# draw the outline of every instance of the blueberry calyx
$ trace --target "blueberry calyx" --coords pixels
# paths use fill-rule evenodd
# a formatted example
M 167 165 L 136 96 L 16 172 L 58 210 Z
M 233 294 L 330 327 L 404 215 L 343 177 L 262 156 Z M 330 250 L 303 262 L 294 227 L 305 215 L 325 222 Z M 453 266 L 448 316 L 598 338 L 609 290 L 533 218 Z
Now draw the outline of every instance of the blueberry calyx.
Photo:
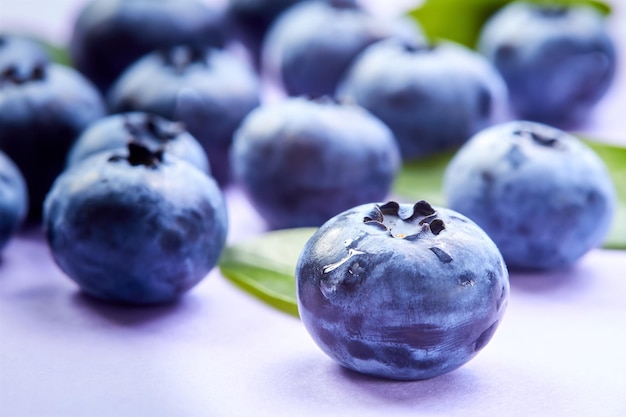
M 174 139 L 186 130 L 183 123 L 179 122 L 174 122 L 160 118 L 151 114 L 146 114 L 139 119 L 132 119 L 126 115 L 124 119 L 124 127 L 130 137 L 129 141 L 139 142 L 143 142 L 143 138 L 147 137 L 146 140 L 153 140 L 161 144 L 165 144 Z
M 401 212 L 400 205 L 396 202 L 391 201 L 382 205 L 376 205 L 369 215 L 364 217 L 363 222 L 388 232 L 391 237 L 413 240 L 419 237 L 424 231 L 428 230 L 434 235 L 438 235 L 446 228 L 443 220 L 437 218 L 437 213 L 429 203 L 423 200 L 421 200 L 414 204 L 411 212 Z
M 343 100 L 337 97 L 332 95 L 331 95 L 326 94 L 317 96 L 309 95 L 309 100 L 310 100 L 321 105 L 331 106 L 336 105 L 342 105 L 344 104 Z
M 560 146 L 561 142 L 558 138 L 551 135 L 541 133 L 533 130 L 521 128 L 514 131 L 513 134 L 514 135 L 532 140 L 536 144 L 547 147 L 556 148 Z
M 175 46 L 159 50 L 158 52 L 165 66 L 171 67 L 179 73 L 184 71 L 193 64 L 200 64 L 207 66 L 208 49 L 199 46 L 191 45 L 184 45 L 180 46 Z
M 329 0 L 329 2 L 330 6 L 336 9 L 357 9 L 358 7 L 355 1 L 353 0 Z
M 548 18 L 558 18 L 563 16 L 568 13 L 568 8 L 563 5 L 550 5 L 539 8 L 537 12 L 542 16 Z
M 31 70 L 25 73 L 20 73 L 16 65 L 9 65 L 0 72 L 0 85 L 10 84 L 19 85 L 29 82 L 42 80 L 46 78 L 46 64 L 39 62 L 34 64 Z
M 150 149 L 146 144 L 135 141 L 130 141 L 127 146 L 128 152 L 128 156 L 114 155 L 109 158 L 109 162 L 118 162 L 124 160 L 128 161 L 129 164 L 133 166 L 143 165 L 149 168 L 155 168 L 163 162 L 164 149 L 161 145 L 155 149 Z
M 407 42 L 403 42 L 401 46 L 405 53 L 414 54 L 434 51 L 438 47 L 437 43 L 433 42 L 425 43 Z

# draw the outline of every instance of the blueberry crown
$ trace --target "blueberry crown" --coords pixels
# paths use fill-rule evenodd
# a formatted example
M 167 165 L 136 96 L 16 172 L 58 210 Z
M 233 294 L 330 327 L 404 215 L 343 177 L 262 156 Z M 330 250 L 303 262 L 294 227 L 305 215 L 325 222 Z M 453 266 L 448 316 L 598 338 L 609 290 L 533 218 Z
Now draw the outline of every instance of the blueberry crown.
M 328 2 L 331 6 L 332 7 L 338 9 L 358 9 L 357 1 L 353 0 L 328 0 Z
M 513 135 L 531 140 L 535 144 L 551 148 L 557 148 L 562 146 L 562 142 L 558 136 L 554 136 L 551 132 L 541 132 L 536 129 L 526 128 L 521 128 L 514 131 Z
M 150 168 L 155 168 L 163 162 L 164 148 L 161 146 L 152 149 L 143 143 L 132 141 L 127 144 L 128 154 L 126 157 L 117 154 L 110 157 L 108 162 L 118 162 L 124 160 L 128 161 L 129 164 L 133 166 L 137 166 L 141 165 Z
M 553 4 L 551 5 L 537 5 L 537 14 L 547 18 L 558 18 L 563 16 L 568 13 L 569 8 L 564 5 Z
M 143 138 L 155 140 L 157 143 L 165 144 L 176 138 L 185 131 L 185 127 L 183 123 L 170 121 L 151 114 L 145 114 L 138 118 L 132 118 L 126 114 L 124 117 L 124 128 L 129 135 L 129 141 L 141 142 Z
M 363 220 L 364 223 L 388 232 L 390 236 L 397 238 L 412 240 L 416 239 L 425 232 L 429 232 L 435 235 L 439 235 L 445 228 L 444 221 L 437 217 L 437 212 L 428 202 L 421 200 L 412 206 L 412 210 L 402 210 L 400 205 L 396 202 L 391 201 L 382 205 L 377 204 Z
M 201 64 L 207 67 L 208 63 L 208 56 L 209 50 L 205 47 L 190 45 L 180 45 L 159 50 L 157 53 L 161 58 L 164 65 L 172 68 L 178 72 L 182 72 L 193 64 Z
M 9 65 L 0 71 L 0 87 L 7 84 L 20 85 L 29 82 L 42 80 L 46 78 L 46 64 L 39 62 L 33 65 L 29 71 L 20 71 L 16 65 Z

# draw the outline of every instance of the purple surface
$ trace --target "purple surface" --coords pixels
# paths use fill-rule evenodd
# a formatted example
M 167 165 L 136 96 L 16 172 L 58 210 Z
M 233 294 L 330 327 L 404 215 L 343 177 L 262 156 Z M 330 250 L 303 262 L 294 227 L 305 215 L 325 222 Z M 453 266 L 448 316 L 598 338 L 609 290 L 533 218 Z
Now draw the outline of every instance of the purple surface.
M 0 415 L 8 417 L 29 416 L 310 416 L 331 415 L 354 416 L 397 415 L 626 416 L 626 342 L 623 333 L 625 319 L 626 257 L 625 252 L 594 250 L 570 270 L 543 274 L 513 274 L 510 304 L 502 324 L 489 345 L 473 360 L 455 372 L 430 380 L 414 382 L 392 382 L 361 376 L 338 367 L 316 347 L 298 320 L 273 310 L 232 286 L 215 271 L 176 305 L 147 308 L 122 308 L 88 299 L 54 266 L 39 233 L 33 230 L 12 241 L 5 254 L 0 277 Z M 228 193 L 230 203 L 242 208 L 247 204 L 235 189 Z
M 39 230 L 33 229 L 13 239 L 4 252 L 0 270 L 0 417 L 182 416 L 456 416 L 626 416 L 626 301 L 626 251 L 593 250 L 570 270 L 537 274 L 511 274 L 511 299 L 505 318 L 489 345 L 472 362 L 453 372 L 430 380 L 414 382 L 393 382 L 366 377 L 341 369 L 319 350 L 298 320 L 270 308 L 230 284 L 216 270 L 177 304 L 150 308 L 123 308 L 99 302 L 83 296 L 53 263 Z M 50 23 L 71 16 L 75 0 L 59 1 L 42 9 L 42 1 L 1 0 L 0 27 L 22 27 L 27 20 L 31 27 L 64 39 L 63 29 Z M 601 102 L 585 130 L 608 140 L 626 144 L 626 121 L 623 115 L 626 99 L 626 72 L 622 69 L 611 93 Z M 263 230 L 262 224 L 238 189 L 228 189 L 227 196 L 233 222 L 230 241 L 240 240 Z M 616 35 L 626 40 L 623 3 L 617 3 L 613 23 Z M 41 10 L 35 19 L 25 10 Z

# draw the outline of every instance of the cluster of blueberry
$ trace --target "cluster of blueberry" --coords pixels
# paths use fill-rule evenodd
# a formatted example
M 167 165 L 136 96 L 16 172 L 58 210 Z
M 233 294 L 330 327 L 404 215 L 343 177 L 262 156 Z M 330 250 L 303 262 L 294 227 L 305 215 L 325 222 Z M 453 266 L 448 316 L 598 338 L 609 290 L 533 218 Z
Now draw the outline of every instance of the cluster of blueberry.
M 505 310 L 509 292 L 507 267 L 552 268 L 570 264 L 604 239 L 616 201 L 611 181 L 601 161 L 577 139 L 549 125 L 564 127 L 582 119 L 607 90 L 615 72 L 616 54 L 601 16 L 589 7 L 514 3 L 495 14 L 483 30 L 477 52 L 448 41 L 428 42 L 415 21 L 404 18 L 386 19 L 370 15 L 353 0 L 230 0 L 228 7 L 195 0 L 92 0 L 78 17 L 69 48 L 75 69 L 52 63 L 39 45 L 15 36 L 0 37 L 0 250 L 28 215 L 31 221 L 42 220 L 55 261 L 85 292 L 106 300 L 144 304 L 173 300 L 201 280 L 217 262 L 226 240 L 228 221 L 221 188 L 236 180 L 271 228 L 322 226 L 303 250 L 296 272 L 301 317 L 319 346 L 344 366 L 368 373 L 399 379 L 428 378 L 461 366 L 489 341 Z M 444 176 L 448 208 L 391 203 L 383 204 L 403 160 L 412 160 L 463 145 Z M 278 78 L 288 98 L 263 104 L 260 72 L 227 47 L 234 39 L 249 47 L 255 68 Z M 499 123 L 511 118 L 530 121 Z

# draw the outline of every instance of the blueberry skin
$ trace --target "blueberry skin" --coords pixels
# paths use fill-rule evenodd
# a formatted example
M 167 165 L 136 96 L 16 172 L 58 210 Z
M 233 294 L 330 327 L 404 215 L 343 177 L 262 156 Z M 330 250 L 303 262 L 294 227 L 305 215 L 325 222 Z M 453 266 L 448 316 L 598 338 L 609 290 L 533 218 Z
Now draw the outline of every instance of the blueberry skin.
M 220 190 L 214 180 L 183 160 L 162 152 L 136 156 L 131 150 L 131 155 L 114 157 L 104 154 L 98 154 L 75 165 L 59 176 L 45 202 L 44 226 L 53 257 L 60 268 L 87 294 L 106 301 L 136 304 L 153 304 L 175 300 L 203 279 L 215 265 L 224 246 L 228 225 L 226 207 Z
M 265 70 L 269 73 L 277 75 L 288 95 L 295 96 L 303 95 L 311 97 L 319 97 L 325 95 L 333 95 L 340 80 L 356 56 L 368 46 L 378 41 L 395 36 L 400 37 L 414 43 L 421 43 L 423 39 L 421 29 L 412 21 L 411 31 L 407 29 L 408 20 L 391 21 L 370 15 L 352 2 L 340 1 L 333 2 L 303 2 L 291 7 L 279 16 L 272 26 L 265 40 L 263 56 Z
M 228 23 L 226 8 L 217 4 L 193 0 L 91 0 L 80 12 L 75 22 L 70 44 L 70 53 L 74 66 L 91 80 L 104 94 L 121 73 L 137 59 L 155 50 L 179 44 L 201 45 L 223 47 L 227 38 Z
M 296 269 L 297 300 L 301 319 L 313 339 L 325 353 L 344 367 L 366 374 L 398 380 L 414 380 L 432 378 L 460 367 L 476 355 L 491 339 L 505 312 L 509 295 L 509 278 L 506 266 L 495 244 L 477 225 L 464 216 L 449 209 L 433 207 L 421 200 L 416 205 L 391 203 L 384 204 L 370 203 L 353 208 L 335 216 L 318 229 L 302 250 Z
M 67 153 L 75 138 L 90 124 L 105 115 L 104 103 L 99 93 L 91 83 L 76 71 L 68 67 L 53 63 L 44 64 L 37 63 L 30 65 L 10 66 L 1 71 L 0 80 L 0 147 L 18 166 L 26 179 L 30 201 L 29 219 L 37 222 L 41 219 L 42 204 L 46 194 L 57 175 L 63 170 Z
M 250 67 L 229 53 L 218 49 L 189 48 L 181 46 L 149 54 L 127 69 L 111 89 L 108 99 L 110 110 L 114 113 L 136 111 L 153 113 L 171 120 L 182 121 L 188 130 L 201 144 L 209 159 L 213 173 L 219 184 L 224 185 L 230 182 L 231 176 L 228 155 L 234 132 L 244 117 L 254 108 L 260 104 L 260 83 L 258 77 Z
M 4 152 L 0 151 L 0 253 L 9 240 L 17 231 L 22 224 L 26 216 L 28 209 L 28 195 L 25 181 L 19 169 L 13 162 Z
M 284 12 L 296 4 L 303 2 L 305 0 L 231 0 L 229 3 L 229 14 L 233 25 L 234 31 L 250 52 L 252 60 L 257 68 L 261 68 L 261 58 L 262 46 L 267 33 L 277 18 Z M 356 5 L 356 0 L 316 0 L 331 3 L 347 5 Z
M 369 110 L 391 128 L 397 138 L 404 160 L 410 160 L 420 158 L 461 145 L 473 134 L 503 117 L 504 113 L 499 110 L 506 106 L 507 98 L 506 86 L 496 70 L 480 55 L 460 45 L 450 42 L 442 42 L 429 46 L 416 47 L 392 40 L 388 40 L 370 46 L 357 58 L 338 89 L 338 97 L 353 101 Z
M 132 112 L 107 116 L 95 122 L 86 129 L 76 140 L 68 153 L 67 166 L 73 165 L 99 152 L 123 152 L 129 141 L 140 141 L 152 148 L 162 146 L 166 152 L 185 160 L 204 172 L 210 175 L 210 167 L 208 159 L 203 149 L 196 139 L 186 131 L 181 123 L 173 122 L 156 115 L 140 112 Z
M 445 171 L 444 180 L 444 192 L 449 207 L 462 213 L 480 225 L 496 243 L 510 268 L 527 269 L 555 269 L 571 265 L 591 249 L 601 244 L 608 232 L 616 207 L 616 196 L 612 181 L 602 160 L 589 148 L 577 138 L 555 128 L 533 122 L 515 121 L 491 127 L 477 134 L 456 154 Z
M 0 34 L 0 68 L 4 70 L 13 65 L 19 73 L 25 68 L 19 69 L 24 65 L 32 65 L 36 63 L 44 64 L 50 61 L 49 57 L 43 46 L 32 40 L 23 36 L 6 34 Z
M 486 23 L 480 36 L 478 48 L 500 71 L 509 88 L 512 108 L 519 119 L 532 120 L 555 126 L 567 127 L 579 124 L 587 116 L 591 109 L 604 95 L 614 79 L 616 64 L 616 52 L 614 44 L 608 33 L 604 19 L 594 8 L 583 5 L 552 6 L 519 2 L 511 4 L 503 8 Z
M 235 136 L 231 157 L 234 173 L 253 205 L 271 228 L 318 226 L 333 216 L 353 206 L 371 201 L 377 201 L 386 197 L 400 165 L 399 153 L 392 134 L 384 124 L 360 107 L 342 104 L 323 99 L 314 101 L 301 98 L 291 98 L 283 101 L 258 108 L 245 119 Z
M 291 6 L 304 0 L 231 0 L 229 3 L 229 16 L 233 25 L 234 32 L 246 47 L 250 53 L 253 62 L 256 68 L 260 68 L 261 62 L 261 50 L 264 38 L 269 28 L 280 13 L 287 9 Z

